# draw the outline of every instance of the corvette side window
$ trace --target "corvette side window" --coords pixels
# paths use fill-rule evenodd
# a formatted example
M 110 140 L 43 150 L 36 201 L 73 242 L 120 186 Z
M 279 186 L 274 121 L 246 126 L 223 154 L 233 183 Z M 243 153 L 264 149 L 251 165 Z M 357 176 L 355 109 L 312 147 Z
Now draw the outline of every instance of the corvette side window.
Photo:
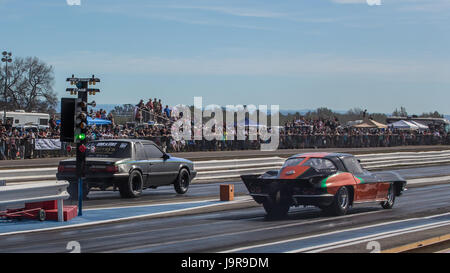
M 327 159 L 323 158 L 310 158 L 309 160 L 305 162 L 302 166 L 309 166 L 314 168 L 318 170 L 322 170 L 337 171 L 337 169 L 333 162 Z
M 364 171 L 360 165 L 357 159 L 353 157 L 347 157 L 343 159 L 345 165 L 348 171 L 355 175 L 364 173 Z

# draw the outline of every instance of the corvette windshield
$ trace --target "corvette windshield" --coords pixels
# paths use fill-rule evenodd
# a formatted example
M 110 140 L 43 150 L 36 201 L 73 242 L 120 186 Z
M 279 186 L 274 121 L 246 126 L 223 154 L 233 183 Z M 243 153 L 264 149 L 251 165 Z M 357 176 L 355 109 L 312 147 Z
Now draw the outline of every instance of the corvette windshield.
M 108 158 L 127 158 L 131 157 L 131 153 L 130 144 L 126 142 L 93 142 L 87 144 L 87 157 Z

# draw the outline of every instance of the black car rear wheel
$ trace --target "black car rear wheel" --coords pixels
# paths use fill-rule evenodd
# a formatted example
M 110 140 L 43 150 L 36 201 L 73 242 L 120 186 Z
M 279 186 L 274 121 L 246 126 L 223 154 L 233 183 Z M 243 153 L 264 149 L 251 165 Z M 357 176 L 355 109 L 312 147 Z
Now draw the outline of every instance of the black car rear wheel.
M 71 201 L 72 200 L 78 200 L 78 190 L 79 184 L 78 186 L 78 181 L 69 181 L 70 184 L 69 185 L 67 189 L 68 194 L 69 193 Z M 83 182 L 83 200 L 86 200 L 89 193 L 90 192 L 90 188 L 87 182 Z
M 382 202 L 380 203 L 383 208 L 385 209 L 389 209 L 393 208 L 393 207 L 395 203 L 395 193 L 394 186 L 392 183 L 389 188 L 387 197 L 387 201 Z
M 183 194 L 187 192 L 190 184 L 190 177 L 189 173 L 185 168 L 181 169 L 177 178 L 174 184 L 174 188 L 177 193 L 179 194 Z
M 324 212 L 328 214 L 338 216 L 345 215 L 347 212 L 350 205 L 350 198 L 349 191 L 347 187 L 341 187 L 335 195 L 334 199 L 331 205 L 323 208 Z
M 143 188 L 143 180 L 142 175 L 139 171 L 135 170 L 130 173 L 128 181 L 121 184 L 120 183 L 119 190 L 120 194 L 122 198 L 134 198 L 138 197 L 142 194 Z

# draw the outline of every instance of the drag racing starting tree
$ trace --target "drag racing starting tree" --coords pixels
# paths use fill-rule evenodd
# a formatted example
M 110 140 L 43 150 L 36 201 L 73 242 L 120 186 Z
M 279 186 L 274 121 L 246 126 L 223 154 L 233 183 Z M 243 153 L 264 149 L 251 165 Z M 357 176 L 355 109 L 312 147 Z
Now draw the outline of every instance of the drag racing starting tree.
M 101 91 L 98 89 L 88 87 L 91 85 L 95 85 L 101 81 L 93 75 L 91 78 L 77 78 L 72 75 L 72 77 L 65 79 L 75 88 L 67 88 L 66 91 L 73 95 L 77 95 L 77 98 L 61 98 L 61 128 L 60 141 L 65 142 L 76 143 L 76 171 L 78 184 L 71 184 L 70 187 L 75 186 L 71 193 L 76 193 L 70 198 L 78 197 L 78 216 L 82 215 L 83 182 L 85 175 L 86 147 L 86 141 L 88 127 L 87 112 L 88 105 L 94 107 L 96 106 L 95 101 L 88 103 L 88 95 L 94 95 Z M 68 150 L 70 150 L 72 146 L 68 146 Z

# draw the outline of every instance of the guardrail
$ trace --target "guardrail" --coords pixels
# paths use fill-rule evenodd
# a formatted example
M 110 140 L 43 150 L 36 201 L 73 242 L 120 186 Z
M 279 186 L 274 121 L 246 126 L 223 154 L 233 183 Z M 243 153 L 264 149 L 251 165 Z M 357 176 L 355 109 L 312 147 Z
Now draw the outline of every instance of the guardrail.
M 243 161 L 242 159 L 230 160 L 221 160 L 211 161 L 195 162 L 195 168 L 198 172 L 196 180 L 201 181 L 214 179 L 237 178 L 244 174 L 254 174 L 263 173 L 269 170 L 279 169 L 283 164 L 286 158 L 276 157 L 264 158 L 250 159 Z M 368 170 L 376 170 L 388 168 L 418 166 L 436 164 L 450 164 L 450 150 L 435 152 L 403 152 L 376 154 L 356 155 L 357 158 L 361 160 L 361 165 Z M 212 162 L 216 163 L 213 168 Z
M 244 174 L 252 174 L 263 173 L 269 170 L 279 169 L 287 158 L 277 157 L 267 157 L 261 158 L 236 159 L 198 161 L 194 162 L 195 168 L 198 172 L 194 182 L 198 182 L 216 179 L 238 178 Z M 373 154 L 355 155 L 361 162 L 362 166 L 369 170 L 377 170 L 389 168 L 419 166 L 437 164 L 450 164 L 450 149 L 443 151 L 421 152 L 401 152 L 377 154 Z M 0 170 L 0 180 L 7 180 L 8 183 L 42 180 L 54 180 L 57 168 L 53 167 L 49 168 L 38 168 L 7 170 Z M 26 174 L 27 171 L 31 174 Z
M 64 221 L 63 208 L 63 200 L 68 199 L 69 195 L 67 192 L 67 188 L 70 184 L 66 181 L 58 181 L 54 182 L 47 182 L 28 184 L 12 185 L 0 186 L 0 211 L 11 209 L 19 209 L 25 207 L 26 203 L 40 202 L 57 200 L 58 204 L 58 221 Z

